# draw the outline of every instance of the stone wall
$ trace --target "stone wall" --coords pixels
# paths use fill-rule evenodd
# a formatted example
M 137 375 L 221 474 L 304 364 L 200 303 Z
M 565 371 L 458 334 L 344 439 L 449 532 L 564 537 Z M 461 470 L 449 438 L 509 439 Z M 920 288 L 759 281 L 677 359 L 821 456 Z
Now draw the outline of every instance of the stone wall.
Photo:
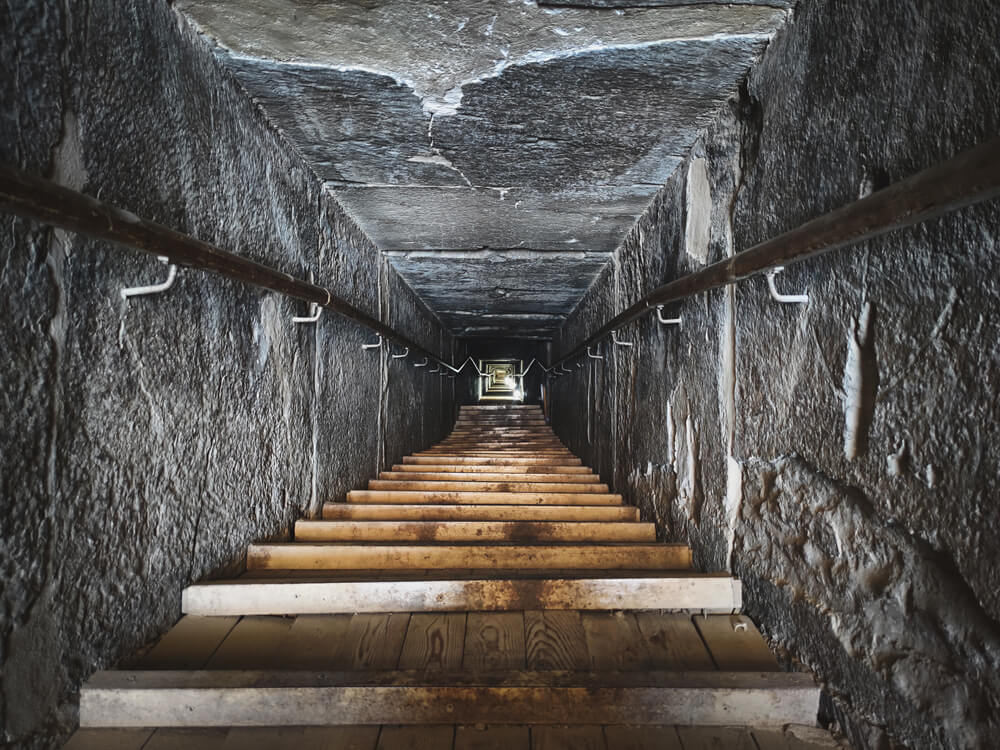
M 1000 514 L 996 500 L 1000 459 L 1000 290 L 993 271 L 1000 256 L 1000 204 L 994 201 L 791 268 L 776 281 L 783 291 L 809 293 L 805 306 L 772 303 L 763 278 L 694 298 L 666 312 L 684 317 L 679 329 L 645 319 L 621 332 L 635 348 L 602 347 L 607 359 L 555 382 L 554 426 L 568 443 L 656 522 L 664 539 L 690 541 L 702 569 L 729 569 L 744 580 L 746 607 L 790 665 L 814 670 L 834 700 L 829 710 L 857 747 L 989 747 L 1000 728 L 1000 600 L 995 583 L 1000 557 Z M 989 0 L 874 3 L 857 0 L 802 0 L 792 23 L 776 37 L 747 82 L 663 189 L 616 254 L 616 259 L 561 331 L 563 352 L 646 290 L 771 237 L 971 147 L 1000 133 L 999 6 Z
M 0 383 L 0 742 L 25 747 L 54 747 L 75 722 L 74 690 L 92 671 L 112 664 L 176 620 L 181 587 L 208 574 L 239 566 L 247 542 L 284 536 L 295 518 L 357 486 L 389 462 L 441 438 L 451 426 L 454 381 L 428 377 L 381 351 L 360 350 L 374 336 L 330 313 L 316 325 L 294 326 L 290 318 L 307 312 L 304 305 L 193 270 L 182 270 L 173 289 L 160 296 L 122 301 L 120 288 L 162 279 L 167 270 L 149 257 L 7 216 L 0 216 L 0 348 L 5 360 Z M 73 2 L 41 1 L 0 6 L 0 161 L 48 177 L 159 222 L 300 276 L 309 276 L 363 309 L 390 321 L 423 345 L 450 357 L 454 343 L 231 77 L 220 69 L 206 45 L 163 1 Z

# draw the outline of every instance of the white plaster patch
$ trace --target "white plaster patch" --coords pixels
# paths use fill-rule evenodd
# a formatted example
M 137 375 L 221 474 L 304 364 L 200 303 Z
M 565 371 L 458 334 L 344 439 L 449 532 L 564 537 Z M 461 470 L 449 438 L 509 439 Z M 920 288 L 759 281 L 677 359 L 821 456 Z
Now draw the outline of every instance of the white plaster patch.
M 865 302 L 858 318 L 848 334 L 848 349 L 843 376 L 843 409 L 845 417 L 844 440 L 844 455 L 849 460 L 853 460 L 858 456 L 861 442 L 867 438 L 866 431 L 870 420 L 871 400 L 868 392 L 870 387 L 866 373 L 867 367 L 865 349 L 869 342 L 871 319 L 871 303 Z
M 711 235 L 711 221 L 712 199 L 706 158 L 693 158 L 690 163 L 687 182 L 686 195 L 687 215 L 685 237 L 685 249 L 688 255 L 701 264 L 706 264 L 708 260 Z

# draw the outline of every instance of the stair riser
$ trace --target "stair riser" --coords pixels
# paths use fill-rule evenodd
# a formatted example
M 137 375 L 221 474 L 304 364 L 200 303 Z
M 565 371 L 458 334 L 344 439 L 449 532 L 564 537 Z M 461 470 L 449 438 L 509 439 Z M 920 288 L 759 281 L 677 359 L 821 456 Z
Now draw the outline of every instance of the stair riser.
M 497 522 L 360 522 L 298 521 L 295 527 L 296 542 L 358 542 L 362 541 L 407 543 L 420 542 L 505 542 L 528 543 L 567 543 L 656 542 L 655 525 L 638 523 Z
M 728 614 L 742 607 L 741 582 L 724 576 L 692 576 L 669 577 L 607 577 L 588 579 L 522 579 L 332 582 L 277 581 L 197 584 L 184 589 L 182 603 L 183 613 L 208 616 L 329 614 L 346 613 L 481 611 L 562 610 L 658 610 Z
M 344 503 L 323 505 L 323 519 L 330 520 L 413 521 L 417 520 L 436 521 L 541 521 L 594 522 L 639 521 L 638 509 L 627 506 L 552 506 L 536 505 L 532 506 L 502 505 L 368 505 Z
M 379 481 L 449 481 L 494 482 L 511 483 L 515 485 L 528 483 L 594 485 L 600 484 L 600 478 L 594 475 L 552 474 L 472 473 L 423 472 L 382 472 L 379 476 Z
M 351 503 L 363 503 L 450 504 L 546 505 L 621 505 L 622 496 L 614 494 L 582 493 L 575 492 L 567 493 L 459 492 L 435 492 L 431 491 L 417 492 L 382 490 L 364 490 L 347 492 L 347 500 Z
M 819 702 L 819 690 L 808 676 L 779 673 L 769 678 L 754 673 L 678 673 L 664 686 L 499 687 L 421 686 L 402 672 L 397 686 L 342 684 L 321 684 L 347 680 L 347 673 L 325 675 L 309 680 L 310 673 L 269 678 L 269 684 L 261 685 L 261 672 L 193 673 L 188 680 L 171 680 L 171 672 L 122 672 L 106 687 L 90 684 L 81 691 L 80 726 L 87 727 L 306 726 L 384 724 L 412 725 L 462 723 L 687 725 L 697 726 L 815 724 Z
M 427 465 L 409 464 L 398 464 L 392 466 L 393 472 L 425 472 L 448 473 L 514 473 L 523 475 L 542 474 L 571 474 L 591 477 L 595 476 L 589 467 L 582 466 L 559 466 L 553 465 L 540 467 L 520 465 L 493 466 L 489 465 L 472 465 L 436 464 L 431 467 Z
M 591 493 L 610 494 L 607 485 L 602 484 L 558 483 L 536 483 L 478 482 L 424 481 L 370 480 L 368 490 L 428 491 L 432 492 L 447 491 L 508 492 L 523 493 L 527 492 L 550 493 Z
M 404 464 L 446 465 L 451 464 L 470 464 L 484 466 L 504 465 L 543 466 L 577 466 L 581 464 L 580 459 L 576 458 L 543 458 L 516 457 L 506 458 L 468 457 L 445 455 L 438 456 L 408 456 L 403 459 Z
M 308 570 L 394 570 L 471 568 L 512 570 L 522 568 L 545 569 L 614 570 L 683 570 L 691 567 L 691 550 L 685 545 L 560 546 L 500 545 L 346 545 L 293 543 L 295 544 L 249 545 L 247 553 L 247 569 Z

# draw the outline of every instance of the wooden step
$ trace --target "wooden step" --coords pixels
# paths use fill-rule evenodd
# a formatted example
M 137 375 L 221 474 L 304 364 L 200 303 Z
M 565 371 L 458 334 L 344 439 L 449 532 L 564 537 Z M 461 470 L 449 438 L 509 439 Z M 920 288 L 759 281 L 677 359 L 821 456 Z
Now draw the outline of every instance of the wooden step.
M 483 457 L 470 457 L 441 455 L 439 456 L 408 456 L 403 458 L 403 464 L 451 465 L 458 464 L 468 464 L 484 466 L 507 465 L 513 466 L 517 465 L 534 466 L 581 466 L 581 459 L 571 456 L 556 458 L 542 457 L 538 458 L 524 457 L 497 458 Z
M 401 481 L 454 481 L 499 482 L 520 484 L 527 483 L 575 484 L 600 484 L 600 477 L 590 474 L 537 474 L 495 473 L 473 473 L 418 471 L 410 472 L 381 472 L 378 480 Z
M 404 611 L 417 612 L 457 612 L 518 611 L 526 609 L 607 611 L 614 610 L 656 610 L 684 612 L 729 613 L 742 608 L 741 582 L 725 575 L 636 573 L 625 576 L 610 576 L 598 572 L 588 578 L 585 571 L 574 577 L 457 577 L 396 580 L 382 575 L 375 580 L 303 581 L 294 578 L 257 580 L 250 578 L 199 583 L 183 589 L 182 610 L 188 614 L 217 617 L 235 615 L 282 615 Z
M 347 493 L 347 501 L 351 503 L 372 503 L 383 504 L 394 503 L 417 504 L 421 503 L 440 504 L 472 504 L 533 505 L 538 504 L 561 505 L 616 505 L 622 503 L 622 495 L 606 493 L 584 493 L 576 492 L 556 493 L 544 491 L 540 492 L 487 492 L 435 491 L 371 490 L 355 490 Z
M 279 544 L 249 544 L 246 559 L 247 569 L 320 570 L 399 569 L 486 568 L 496 569 L 545 568 L 658 570 L 689 569 L 691 564 L 691 550 L 684 544 L 528 545 L 469 544 L 463 545 L 405 544 L 393 545 L 371 544 Z
M 640 517 L 638 508 L 623 505 L 603 506 L 559 505 L 490 505 L 374 504 L 328 503 L 323 506 L 323 518 L 327 520 L 342 520 L 375 521 L 382 520 L 405 521 L 419 520 L 436 521 L 562 521 L 596 522 L 638 521 Z
M 392 466 L 392 472 L 478 473 L 528 474 L 568 474 L 585 475 L 589 477 L 596 476 L 589 467 L 576 465 L 572 466 L 551 465 L 545 466 L 519 465 L 506 465 L 502 466 L 488 465 L 481 465 L 437 464 L 432 466 L 413 464 L 397 464 Z
M 810 675 L 799 673 L 693 672 L 527 672 L 475 673 L 392 671 L 343 672 L 179 671 L 103 671 L 93 676 L 80 691 L 80 727 L 282 726 L 364 724 L 436 724 L 453 722 L 459 716 L 464 723 L 591 724 L 755 725 L 780 727 L 786 724 L 815 724 L 820 692 Z
M 424 748 L 428 750 L 545 750 L 575 748 L 646 750 L 712 749 L 731 748 L 769 750 L 844 750 L 826 729 L 792 724 L 781 727 L 695 727 L 608 725 L 457 725 L 410 726 L 264 727 L 125 729 L 78 729 L 63 750 L 270 750 L 284 750 L 288 748 L 331 748 L 357 750 L 385 750 L 403 748 Z
M 443 481 L 371 480 L 368 489 L 376 490 L 435 491 L 433 492 L 448 491 L 502 492 L 529 493 L 535 492 L 548 493 L 609 493 L 608 485 L 596 483 L 553 483 L 460 481 Z
M 495 456 L 500 458 L 511 457 L 525 457 L 529 458 L 537 456 L 552 457 L 573 457 L 572 452 L 562 447 L 545 448 L 525 447 L 514 447 L 502 449 L 490 448 L 483 448 L 474 445 L 467 447 L 443 446 L 416 452 L 410 455 L 418 456 L 431 455 Z
M 301 520 L 295 523 L 295 540 L 299 542 L 344 541 L 411 542 L 519 542 L 523 543 L 572 542 L 656 542 L 655 525 L 651 523 L 607 522 L 487 521 L 385 521 L 317 521 Z

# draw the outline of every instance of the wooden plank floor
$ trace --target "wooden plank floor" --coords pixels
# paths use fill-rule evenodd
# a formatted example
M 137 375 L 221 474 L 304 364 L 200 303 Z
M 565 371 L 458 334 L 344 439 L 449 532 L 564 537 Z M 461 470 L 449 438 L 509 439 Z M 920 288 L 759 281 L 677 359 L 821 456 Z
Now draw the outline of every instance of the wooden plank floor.
M 66 750 L 384 750 L 395 748 L 422 750 L 549 750 L 555 748 L 573 750 L 592 748 L 599 750 L 847 750 L 848 744 L 839 744 L 825 730 L 793 724 L 782 728 L 638 726 L 616 725 L 563 726 L 555 725 L 492 725 L 480 724 L 419 727 L 379 726 L 177 729 L 79 729 L 66 746 Z
M 409 670 L 434 669 L 483 671 L 510 670 L 632 671 L 779 671 L 779 666 L 753 623 L 743 615 L 694 615 L 623 611 L 611 612 L 532 610 L 500 612 L 416 613 L 220 617 L 185 616 L 146 653 L 127 662 L 129 670 L 299 669 L 346 671 L 360 669 Z

